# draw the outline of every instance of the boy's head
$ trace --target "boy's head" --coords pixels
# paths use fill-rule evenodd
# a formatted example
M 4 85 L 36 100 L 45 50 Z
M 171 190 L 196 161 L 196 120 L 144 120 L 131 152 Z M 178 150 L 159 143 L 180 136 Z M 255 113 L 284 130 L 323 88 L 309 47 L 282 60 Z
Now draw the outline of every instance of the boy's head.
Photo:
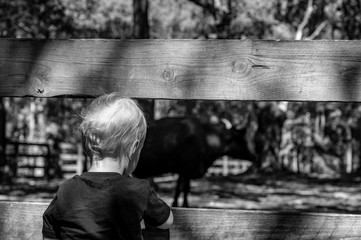
M 83 110 L 82 115 L 83 120 L 80 126 L 80 130 L 83 135 L 83 145 L 86 153 L 94 160 L 100 160 L 106 157 L 111 157 L 119 160 L 120 161 L 126 161 L 125 166 L 127 169 L 130 160 L 138 162 L 139 152 L 146 134 L 146 121 L 143 113 L 136 103 L 131 99 L 122 97 L 119 93 L 111 93 L 96 98 L 87 108 Z M 132 157 L 135 152 L 136 158 Z

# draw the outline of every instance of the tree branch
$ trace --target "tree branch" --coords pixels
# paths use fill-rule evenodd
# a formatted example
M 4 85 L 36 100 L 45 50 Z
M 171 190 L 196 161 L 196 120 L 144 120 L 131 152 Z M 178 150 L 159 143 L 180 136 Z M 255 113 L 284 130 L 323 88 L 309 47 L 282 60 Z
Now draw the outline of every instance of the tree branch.
M 295 40 L 301 40 L 303 35 L 303 31 L 306 26 L 308 23 L 312 13 L 313 9 L 313 0 L 308 0 L 308 2 L 306 12 L 303 19 L 301 23 L 298 27 L 295 37 Z
M 306 38 L 306 40 L 312 40 L 316 38 L 327 25 L 328 23 L 328 21 L 326 20 L 322 22 L 309 37 Z

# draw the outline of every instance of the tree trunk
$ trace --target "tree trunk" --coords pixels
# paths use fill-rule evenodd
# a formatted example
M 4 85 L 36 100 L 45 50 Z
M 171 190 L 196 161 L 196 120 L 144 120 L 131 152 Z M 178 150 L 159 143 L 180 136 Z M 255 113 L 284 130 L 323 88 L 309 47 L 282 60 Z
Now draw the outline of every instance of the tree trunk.
M 149 38 L 149 34 L 148 11 L 148 0 L 133 0 L 133 12 L 134 10 L 133 16 L 134 20 L 133 31 L 133 37 L 136 39 L 147 39 Z M 138 102 L 141 105 L 142 109 L 146 115 L 148 123 L 149 123 L 154 120 L 154 107 L 155 105 L 154 100 L 151 100 L 139 99 Z
M 149 33 L 148 12 L 148 0 L 133 0 L 133 7 L 134 15 L 133 13 L 134 20 L 133 33 L 133 37 L 137 39 L 148 39 L 149 37 Z

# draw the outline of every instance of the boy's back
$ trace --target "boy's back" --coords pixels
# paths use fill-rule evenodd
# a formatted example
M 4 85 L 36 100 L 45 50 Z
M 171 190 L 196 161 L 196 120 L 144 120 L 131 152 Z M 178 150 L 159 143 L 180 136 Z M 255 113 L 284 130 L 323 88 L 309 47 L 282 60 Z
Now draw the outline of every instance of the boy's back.
M 163 201 L 156 197 L 155 193 L 151 191 L 147 181 L 137 179 L 110 172 L 88 172 L 67 181 L 60 187 L 57 195 L 44 214 L 44 235 L 65 239 L 141 239 L 141 231 L 139 223 L 144 217 L 145 221 L 154 226 L 160 225 L 166 221 L 169 215 L 169 207 L 166 206 Z M 53 219 L 56 219 L 59 229 L 54 228 Z

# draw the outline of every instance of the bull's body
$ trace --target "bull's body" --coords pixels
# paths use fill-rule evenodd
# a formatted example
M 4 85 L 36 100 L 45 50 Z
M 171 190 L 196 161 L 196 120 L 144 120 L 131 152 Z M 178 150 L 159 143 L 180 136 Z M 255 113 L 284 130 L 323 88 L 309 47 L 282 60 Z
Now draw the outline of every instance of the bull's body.
M 236 158 L 253 159 L 254 155 L 248 150 L 244 137 L 244 133 L 236 130 L 227 130 L 224 126 L 220 125 L 214 126 L 210 124 L 203 124 L 197 120 L 186 118 L 167 118 L 156 121 L 149 127 L 146 140 L 136 169 L 134 175 L 141 178 L 151 177 L 166 173 L 178 173 L 179 177 L 173 205 L 177 207 L 177 200 L 182 189 L 184 193 L 184 199 L 183 206 L 188 206 L 187 197 L 190 186 L 190 179 L 201 178 L 216 159 L 224 155 L 228 155 Z

